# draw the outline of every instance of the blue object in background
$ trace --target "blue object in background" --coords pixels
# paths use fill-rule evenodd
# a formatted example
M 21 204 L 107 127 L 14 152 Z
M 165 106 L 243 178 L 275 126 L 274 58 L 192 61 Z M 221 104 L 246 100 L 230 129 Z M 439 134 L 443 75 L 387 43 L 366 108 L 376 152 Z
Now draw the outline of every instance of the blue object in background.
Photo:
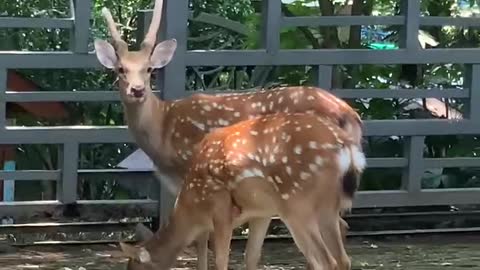
M 3 197 L 5 202 L 10 202 L 14 201 L 15 187 L 15 180 L 5 179 L 4 180 Z M 6 171 L 15 171 L 16 164 L 15 161 L 6 161 L 5 163 L 4 161 L 4 166 L 3 170 Z

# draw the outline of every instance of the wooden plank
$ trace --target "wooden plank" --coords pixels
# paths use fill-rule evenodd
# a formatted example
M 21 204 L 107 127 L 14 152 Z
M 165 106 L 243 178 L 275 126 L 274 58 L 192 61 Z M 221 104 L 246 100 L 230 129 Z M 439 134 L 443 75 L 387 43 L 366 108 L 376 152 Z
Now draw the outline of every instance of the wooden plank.
M 425 158 L 424 161 L 424 167 L 427 168 L 448 168 L 461 167 L 465 168 L 472 167 L 480 167 L 480 158 L 470 157 L 461 158 L 463 157 L 457 157 L 459 158 Z
M 50 220 L 51 217 L 63 218 L 67 220 L 71 218 L 101 221 L 112 219 L 120 219 L 128 217 L 154 217 L 158 216 L 158 201 L 146 199 L 144 200 L 91 200 L 87 201 L 81 200 L 77 201 L 76 204 L 64 205 L 59 201 L 39 201 L 17 202 L 0 202 L 0 211 L 2 215 L 11 216 L 19 223 L 44 222 Z
M 138 223 L 143 223 L 148 221 L 144 220 L 140 220 L 137 222 L 122 222 L 114 221 L 92 222 L 74 222 L 68 223 L 48 222 L 44 222 L 25 224 L 18 224 L 0 225 L 0 234 L 30 233 L 67 233 L 90 232 L 98 232 L 105 231 L 110 232 L 114 231 L 129 230 L 133 229 Z
M 0 28 L 50 28 L 68 29 L 73 28 L 73 19 L 69 18 L 33 18 L 11 17 L 0 17 Z
M 406 22 L 403 16 L 354 16 L 356 15 L 348 16 L 340 16 L 306 16 L 284 17 L 283 16 L 282 27 L 295 27 L 306 26 L 310 27 L 327 26 L 343 26 L 366 25 L 402 25 Z
M 408 166 L 408 159 L 404 158 L 367 158 L 367 167 L 370 168 L 400 168 Z

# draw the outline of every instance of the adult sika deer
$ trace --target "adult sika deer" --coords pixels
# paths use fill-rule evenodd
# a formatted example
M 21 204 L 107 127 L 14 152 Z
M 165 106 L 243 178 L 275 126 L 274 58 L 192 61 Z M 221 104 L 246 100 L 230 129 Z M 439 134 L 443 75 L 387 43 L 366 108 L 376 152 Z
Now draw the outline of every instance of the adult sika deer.
M 122 251 L 129 256 L 128 270 L 147 269 L 169 269 L 175 263 L 177 254 L 191 242 L 206 232 L 213 232 L 216 269 L 227 270 L 232 229 L 249 220 L 258 218 L 263 219 L 278 215 L 290 231 L 296 244 L 307 260 L 311 269 L 350 269 L 350 260 L 344 248 L 339 225 L 343 196 L 351 196 L 348 187 L 357 182 L 366 164 L 365 156 L 350 137 L 334 123 L 327 118 L 301 113 L 279 113 L 243 121 L 225 128 L 219 128 L 206 135 L 194 152 L 191 166 L 187 173 L 168 224 L 155 233 L 153 237 L 138 247 L 121 243 Z M 242 210 L 240 215 L 232 216 L 232 209 L 236 205 Z
M 360 149 L 362 133 L 361 121 L 358 115 L 347 103 L 324 90 L 312 87 L 290 87 L 240 94 L 213 95 L 197 94 L 180 100 L 164 101 L 152 93 L 150 82 L 152 72 L 167 65 L 173 57 L 177 44 L 175 39 L 166 40 L 156 44 L 156 35 L 160 25 L 163 1 L 156 0 L 151 23 L 139 51 L 129 51 L 127 43 L 121 38 L 111 14 L 107 8 L 103 8 L 102 13 L 107 23 L 113 41 L 112 44 L 102 40 L 95 40 L 96 57 L 103 66 L 116 72 L 119 80 L 120 95 L 124 110 L 126 121 L 136 143 L 153 161 L 163 184 L 176 195 L 183 180 L 183 176 L 189 168 L 194 148 L 207 133 L 216 128 L 227 126 L 256 117 L 280 112 L 289 113 L 302 112 L 329 117 L 349 134 L 353 135 L 354 141 Z M 247 269 L 251 270 L 255 269 L 260 255 L 261 245 L 271 219 L 254 219 L 249 222 L 250 233 L 246 251 Z M 199 254 L 200 265 L 206 264 L 206 248 L 204 244 Z M 349 208 L 352 201 L 345 197 L 345 209 Z M 354 183 L 351 188 L 353 194 L 359 183 Z M 206 269 L 205 265 L 200 269 Z

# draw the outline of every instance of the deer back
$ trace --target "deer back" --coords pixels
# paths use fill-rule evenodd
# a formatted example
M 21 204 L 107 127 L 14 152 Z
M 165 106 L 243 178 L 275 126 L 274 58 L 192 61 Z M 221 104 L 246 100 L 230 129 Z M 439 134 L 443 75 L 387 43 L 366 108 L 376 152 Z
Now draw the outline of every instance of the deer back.
M 192 155 L 193 147 L 209 132 L 215 129 L 235 124 L 241 121 L 252 119 L 259 116 L 280 113 L 306 113 L 329 118 L 337 125 L 353 135 L 353 139 L 359 146 L 361 139 L 361 120 L 357 113 L 344 101 L 322 89 L 310 87 L 286 87 L 273 90 L 244 93 L 217 95 L 195 94 L 187 98 L 173 102 L 167 105 L 165 130 L 169 133 L 166 137 L 171 138 L 170 142 L 172 151 L 176 151 L 176 157 L 179 162 L 176 166 L 186 166 Z
M 234 192 L 244 180 L 252 178 L 258 180 L 259 185 L 271 187 L 268 195 L 273 201 L 290 199 L 312 191 L 319 190 L 319 185 L 326 185 L 342 193 L 342 182 L 333 180 L 347 174 L 348 170 L 362 171 L 365 165 L 365 158 L 350 136 L 349 136 L 332 121 L 327 118 L 313 115 L 298 113 L 282 113 L 258 117 L 254 119 L 243 121 L 228 127 L 218 129 L 206 135 L 199 144 L 194 156 L 178 201 L 189 204 L 208 203 L 210 198 L 220 191 Z

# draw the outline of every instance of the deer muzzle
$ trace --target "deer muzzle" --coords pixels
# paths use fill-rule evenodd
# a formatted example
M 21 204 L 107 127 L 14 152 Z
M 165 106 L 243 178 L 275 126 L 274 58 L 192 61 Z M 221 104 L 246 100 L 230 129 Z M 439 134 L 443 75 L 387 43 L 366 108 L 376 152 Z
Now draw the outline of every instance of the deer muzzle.
M 145 93 L 145 87 L 141 86 L 137 87 L 138 86 L 135 86 L 131 88 L 131 95 L 136 98 L 140 98 L 144 97 Z

